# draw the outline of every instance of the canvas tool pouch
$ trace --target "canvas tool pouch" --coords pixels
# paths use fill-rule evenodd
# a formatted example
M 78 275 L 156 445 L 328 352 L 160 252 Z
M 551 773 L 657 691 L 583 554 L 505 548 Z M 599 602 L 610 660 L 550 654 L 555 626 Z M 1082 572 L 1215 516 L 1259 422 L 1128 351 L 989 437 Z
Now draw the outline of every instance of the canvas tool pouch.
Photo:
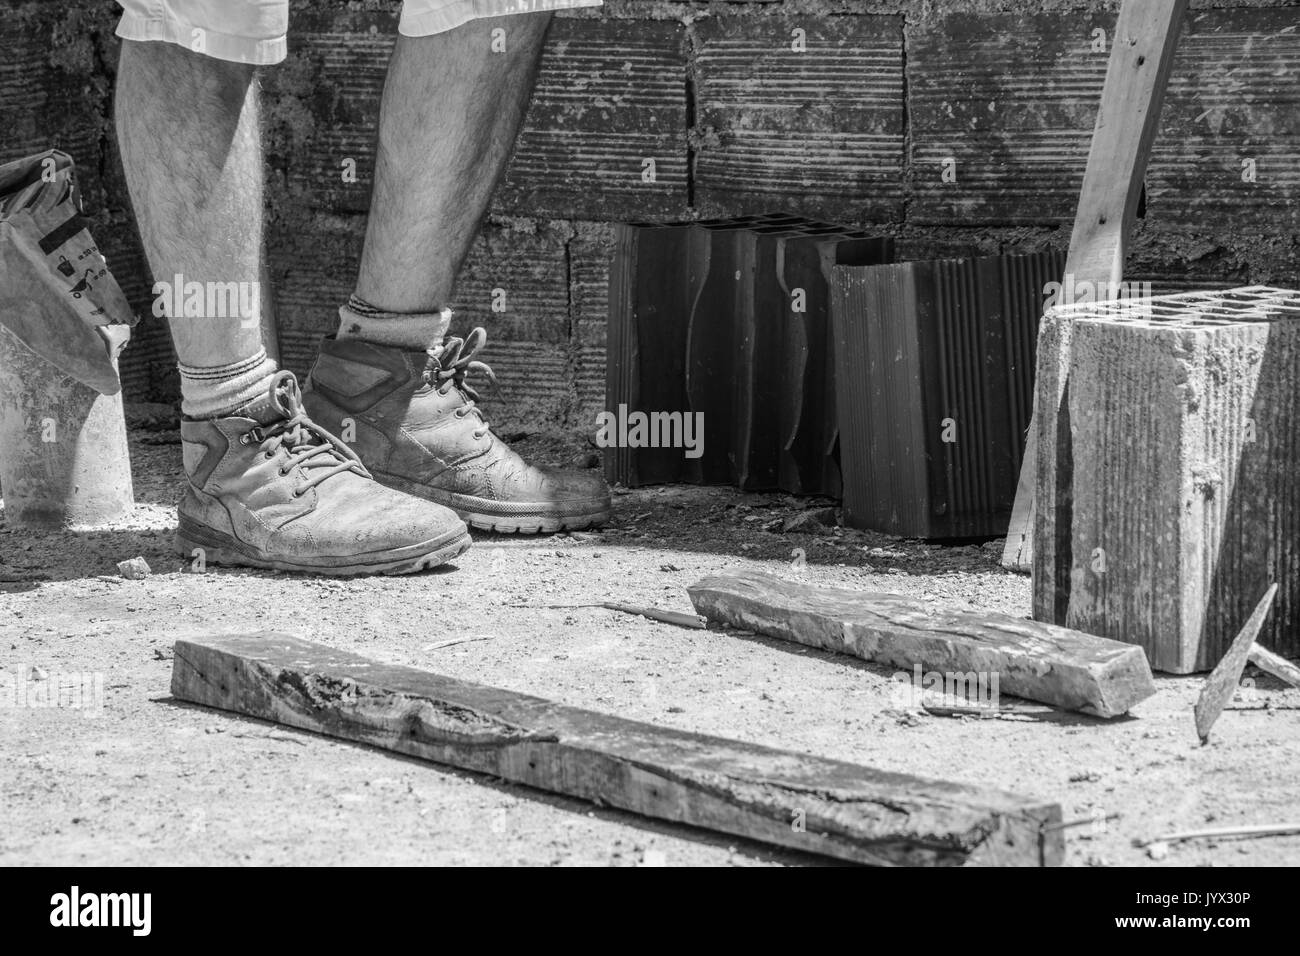
M 59 150 L 51 150 L 0 166 L 0 323 L 14 333 L 24 344 L 62 372 L 107 396 L 121 391 L 116 359 L 127 342 L 136 317 L 86 227 L 72 158 Z

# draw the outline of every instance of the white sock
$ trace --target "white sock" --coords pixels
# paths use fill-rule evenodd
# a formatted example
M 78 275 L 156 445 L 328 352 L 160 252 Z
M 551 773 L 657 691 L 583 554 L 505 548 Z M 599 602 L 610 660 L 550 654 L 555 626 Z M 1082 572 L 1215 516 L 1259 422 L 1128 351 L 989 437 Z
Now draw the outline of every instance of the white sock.
M 340 322 L 337 338 L 355 338 L 379 345 L 422 351 L 441 343 L 449 328 L 452 316 L 451 309 L 442 309 L 424 313 L 397 313 L 385 311 L 372 306 L 353 295 L 345 305 L 339 308 Z
M 228 365 L 209 367 L 180 365 L 183 415 L 193 419 L 206 419 L 228 416 L 244 405 L 265 395 L 277 370 L 277 364 L 269 359 L 264 349 L 260 349 L 253 356 Z

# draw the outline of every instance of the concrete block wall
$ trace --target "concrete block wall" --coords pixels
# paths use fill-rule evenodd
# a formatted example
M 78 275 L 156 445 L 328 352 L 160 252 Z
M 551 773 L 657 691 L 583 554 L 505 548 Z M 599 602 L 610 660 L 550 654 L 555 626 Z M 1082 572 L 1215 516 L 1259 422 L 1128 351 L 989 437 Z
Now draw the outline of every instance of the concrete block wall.
M 603 402 L 605 319 L 612 222 L 782 211 L 863 226 L 895 237 L 904 258 L 1066 248 L 1118 6 L 1104 0 L 766 0 L 743 3 L 610 0 L 604 8 L 557 14 L 523 135 L 455 294 L 459 329 L 484 324 L 504 397 L 488 404 L 503 427 L 590 429 Z M 1164 291 L 1262 282 L 1295 287 L 1300 278 L 1300 5 L 1278 0 L 1196 0 L 1176 63 L 1129 265 L 1129 278 Z M 270 260 L 284 364 L 301 374 L 351 288 L 363 236 L 379 98 L 399 6 L 390 0 L 294 0 L 289 60 L 264 72 Z M 109 0 L 4 0 L 0 13 L 0 162 L 59 143 L 82 167 L 93 227 L 119 279 L 145 316 L 123 369 L 129 399 L 166 399 L 177 388 L 165 329 L 149 315 L 149 281 L 126 201 L 111 126 L 115 7 Z M 343 177 L 346 160 L 355 161 L 356 182 Z

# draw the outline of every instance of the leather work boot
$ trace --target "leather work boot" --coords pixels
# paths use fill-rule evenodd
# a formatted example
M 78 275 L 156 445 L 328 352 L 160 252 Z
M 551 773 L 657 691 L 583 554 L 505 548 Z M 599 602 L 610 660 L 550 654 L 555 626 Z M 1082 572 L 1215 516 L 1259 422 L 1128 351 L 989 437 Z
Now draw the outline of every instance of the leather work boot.
M 501 532 L 549 532 L 587 528 L 607 521 L 611 508 L 609 490 L 600 476 L 530 465 L 494 435 L 476 403 L 479 394 L 464 380 L 469 371 L 481 372 L 494 381 L 489 367 L 473 358 L 487 340 L 484 330 L 478 327 L 465 339 L 451 337 L 441 346 L 422 352 L 372 344 L 355 338 L 325 338 L 303 395 L 313 419 L 338 432 L 351 424 L 350 442 L 379 482 L 449 507 L 476 528 Z
M 472 543 L 464 523 L 448 509 L 378 485 L 350 449 L 307 417 L 294 376 L 285 370 L 274 378 L 267 397 L 243 408 L 241 414 L 209 420 L 181 420 L 185 468 L 189 481 L 180 504 L 176 547 L 185 557 L 202 548 L 205 562 L 344 576 L 375 573 L 400 574 L 437 566 L 464 552 Z

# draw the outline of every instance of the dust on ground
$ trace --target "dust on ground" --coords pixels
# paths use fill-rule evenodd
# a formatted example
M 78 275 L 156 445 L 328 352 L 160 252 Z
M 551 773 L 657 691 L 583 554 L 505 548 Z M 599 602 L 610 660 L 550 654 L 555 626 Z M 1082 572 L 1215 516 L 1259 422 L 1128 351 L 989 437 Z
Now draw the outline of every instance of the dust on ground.
M 898 710 L 889 668 L 774 640 L 717 629 L 697 632 L 597 608 L 510 607 L 614 601 L 690 611 L 685 587 L 704 575 L 740 568 L 780 571 L 814 582 L 913 595 L 948 606 L 1028 615 L 1029 580 L 999 568 L 1000 542 L 939 546 L 806 522 L 806 530 L 782 532 L 789 519 L 832 502 L 686 486 L 615 492 L 615 520 L 603 532 L 529 538 L 480 534 L 454 567 L 413 576 L 335 580 L 215 567 L 198 574 L 170 546 L 182 465 L 175 431 L 136 415 L 131 439 L 138 506 L 129 520 L 103 531 L 38 534 L 0 526 L 0 669 L 32 681 L 82 673 L 103 675 L 101 710 L 0 705 L 0 865 L 19 864 L 801 864 L 827 861 L 608 809 L 261 722 L 182 704 L 169 698 L 172 641 L 183 635 L 278 630 L 402 664 L 690 731 L 726 736 L 931 777 L 996 787 L 1061 803 L 1066 818 L 1093 821 L 1069 832 L 1067 862 L 1076 865 L 1260 865 L 1300 863 L 1300 836 L 1188 842 L 1150 853 L 1131 844 L 1170 831 L 1300 820 L 1300 692 L 1251 670 L 1255 688 L 1223 715 L 1207 748 L 1197 742 L 1191 715 L 1201 678 L 1157 678 L 1158 692 L 1125 719 L 1102 721 L 1067 713 L 999 719 L 929 717 Z M 527 436 L 515 445 L 539 461 L 593 466 L 592 450 L 573 438 Z M 143 556 L 154 572 L 143 580 L 124 580 L 115 565 Z

